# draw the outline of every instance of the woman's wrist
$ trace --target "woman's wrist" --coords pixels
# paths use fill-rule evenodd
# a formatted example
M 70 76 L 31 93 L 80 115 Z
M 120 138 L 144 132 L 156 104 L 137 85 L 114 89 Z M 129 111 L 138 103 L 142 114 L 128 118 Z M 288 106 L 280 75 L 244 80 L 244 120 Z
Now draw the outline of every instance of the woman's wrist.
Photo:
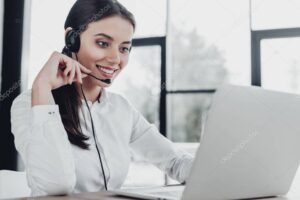
M 47 82 L 49 81 L 45 81 L 45 79 L 38 77 L 37 76 L 33 83 L 32 88 L 33 89 L 41 89 L 52 90 L 52 87 L 50 83 Z
M 41 79 L 36 79 L 33 84 L 32 89 L 32 106 L 39 105 L 44 105 L 55 104 L 54 97 L 53 99 L 52 93 L 52 89 L 51 85 L 45 82 L 40 80 Z

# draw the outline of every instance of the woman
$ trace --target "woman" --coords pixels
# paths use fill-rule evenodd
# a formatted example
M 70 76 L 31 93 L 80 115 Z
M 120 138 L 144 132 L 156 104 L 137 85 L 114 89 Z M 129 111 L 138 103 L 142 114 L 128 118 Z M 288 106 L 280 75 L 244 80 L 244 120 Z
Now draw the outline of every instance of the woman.
M 111 0 L 77 0 L 71 9 L 65 23 L 65 35 L 66 45 L 62 53 L 54 52 L 36 77 L 31 90 L 24 92 L 15 99 L 11 111 L 11 117 L 12 131 L 15 137 L 15 145 L 25 164 L 29 186 L 32 190 L 32 196 L 62 194 L 104 190 L 120 188 L 126 177 L 130 162 L 130 151 L 134 151 L 150 163 L 154 164 L 173 178 L 181 182 L 185 181 L 189 173 L 192 162 L 192 157 L 186 153 L 175 149 L 173 144 L 159 133 L 156 127 L 148 123 L 141 114 L 130 105 L 126 99 L 119 95 L 106 91 L 128 62 L 132 39 L 135 27 L 135 21 L 133 15 L 118 2 Z

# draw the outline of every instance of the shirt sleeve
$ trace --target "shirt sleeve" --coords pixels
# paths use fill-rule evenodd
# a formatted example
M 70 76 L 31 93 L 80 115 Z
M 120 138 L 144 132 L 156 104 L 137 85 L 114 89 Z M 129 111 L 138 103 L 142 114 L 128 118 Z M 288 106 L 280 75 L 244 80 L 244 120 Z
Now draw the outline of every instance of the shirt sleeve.
M 193 157 L 186 152 L 175 147 L 173 143 L 162 135 L 158 130 L 155 125 L 150 124 L 138 111 L 133 108 L 133 130 L 130 145 L 134 152 L 143 158 L 148 162 L 153 164 L 159 168 L 164 171 L 172 178 L 182 183 L 186 180 L 190 172 L 193 161 Z
M 14 101 L 11 110 L 11 124 L 12 130 L 15 140 L 15 145 L 25 165 L 28 184 L 32 192 L 31 196 L 51 195 L 66 194 L 72 192 L 76 182 L 75 167 L 71 146 L 68 140 L 67 135 L 62 123 L 59 112 L 58 105 L 40 105 L 31 107 L 31 95 L 20 94 Z

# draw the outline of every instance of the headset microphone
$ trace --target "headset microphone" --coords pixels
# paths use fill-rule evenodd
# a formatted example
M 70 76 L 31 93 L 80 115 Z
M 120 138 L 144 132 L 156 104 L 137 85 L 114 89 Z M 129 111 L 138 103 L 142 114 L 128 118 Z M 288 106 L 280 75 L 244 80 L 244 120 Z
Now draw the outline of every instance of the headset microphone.
M 107 84 L 111 84 L 111 79 L 100 79 L 95 76 L 91 74 L 89 74 L 85 73 L 88 75 L 98 80 Z
M 83 73 L 96 79 L 107 84 L 111 84 L 111 79 L 102 79 L 98 78 L 95 76 L 94 75 L 83 72 L 80 73 Z M 65 65 L 60 64 L 59 66 L 59 70 L 64 71 L 65 67 L 66 69 Z
M 106 80 L 101 80 L 104 82 L 108 84 L 111 84 L 111 79 L 104 79 Z

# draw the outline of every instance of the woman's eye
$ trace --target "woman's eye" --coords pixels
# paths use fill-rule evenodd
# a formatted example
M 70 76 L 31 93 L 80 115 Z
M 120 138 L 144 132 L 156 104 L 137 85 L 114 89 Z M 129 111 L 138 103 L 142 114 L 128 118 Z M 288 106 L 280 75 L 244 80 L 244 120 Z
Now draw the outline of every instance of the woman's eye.
M 129 53 L 130 52 L 130 48 L 126 47 L 121 47 L 121 52 L 124 53 Z
M 100 41 L 96 43 L 100 45 L 99 46 L 103 47 L 104 48 L 109 46 L 109 43 L 108 42 Z

